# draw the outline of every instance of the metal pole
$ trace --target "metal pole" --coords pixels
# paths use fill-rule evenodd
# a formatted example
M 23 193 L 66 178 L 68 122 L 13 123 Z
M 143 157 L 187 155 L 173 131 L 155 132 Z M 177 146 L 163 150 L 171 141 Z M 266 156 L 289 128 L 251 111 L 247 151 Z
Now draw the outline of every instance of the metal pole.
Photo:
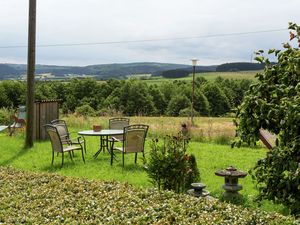
M 26 119 L 27 121 L 26 130 L 26 134 L 25 147 L 29 148 L 34 146 L 33 145 L 33 133 L 34 117 L 33 119 L 34 113 L 34 102 L 35 96 L 34 91 L 35 79 L 34 81 L 35 75 L 35 58 L 36 36 L 36 0 L 29 0 L 29 9 L 28 32 L 28 42 L 27 75 L 27 90 L 26 107 L 27 115 Z
M 192 99 L 191 114 L 191 122 L 193 126 L 194 124 L 194 119 L 193 121 L 194 113 L 194 91 L 195 87 L 194 89 L 195 81 L 195 66 L 193 66 L 193 74 L 192 89 Z

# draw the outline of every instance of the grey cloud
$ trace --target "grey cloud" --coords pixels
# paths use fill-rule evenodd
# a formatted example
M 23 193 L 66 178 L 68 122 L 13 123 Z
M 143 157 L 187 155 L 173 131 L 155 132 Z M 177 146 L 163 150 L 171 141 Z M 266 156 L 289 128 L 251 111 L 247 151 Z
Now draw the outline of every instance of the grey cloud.
M 225 1 L 219 0 L 130 0 L 126 1 L 122 0 L 44 0 L 38 1 L 37 18 L 37 44 L 60 44 L 133 40 L 138 40 L 164 38 L 189 37 L 213 34 L 242 32 L 286 28 L 289 21 L 300 22 L 300 16 L 299 12 L 300 4 L 299 0 L 284 1 L 280 0 L 229 0 Z M 129 44 L 41 48 L 37 48 L 37 63 L 79 65 L 122 62 L 149 61 L 187 63 L 190 58 L 196 57 L 201 59 L 204 64 L 212 64 L 233 61 L 242 61 L 250 59 L 251 52 L 259 49 L 280 48 L 280 44 L 288 39 L 288 32 L 280 32 L 252 35 L 187 40 Z M 0 14 L 6 20 L 0 20 L 0 46 L 15 45 L 22 45 L 27 43 L 27 14 L 28 8 L 27 1 L 13 0 L 1 0 L 0 5 Z M 26 55 L 22 49 L 2 49 L 0 51 L 0 62 L 26 62 Z

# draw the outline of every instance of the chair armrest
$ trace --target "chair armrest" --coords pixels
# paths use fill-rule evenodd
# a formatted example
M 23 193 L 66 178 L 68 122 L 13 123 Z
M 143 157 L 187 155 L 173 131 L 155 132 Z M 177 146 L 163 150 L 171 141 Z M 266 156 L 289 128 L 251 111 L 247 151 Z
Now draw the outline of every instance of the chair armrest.
M 69 136 L 67 135 L 60 135 L 61 138 L 65 138 Z
M 115 142 L 123 142 L 125 140 L 121 140 L 113 136 L 112 136 L 110 141 Z
M 70 142 L 74 144 L 78 143 L 79 144 L 84 142 L 85 141 L 80 139 L 82 138 L 79 136 L 79 137 L 71 139 L 69 139 Z

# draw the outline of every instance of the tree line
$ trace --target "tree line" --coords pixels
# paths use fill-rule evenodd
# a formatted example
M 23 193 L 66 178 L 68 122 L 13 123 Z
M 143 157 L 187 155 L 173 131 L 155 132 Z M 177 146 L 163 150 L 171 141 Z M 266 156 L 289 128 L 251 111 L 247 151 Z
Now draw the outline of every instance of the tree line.
M 113 110 L 128 116 L 136 115 L 155 116 L 161 115 L 174 116 L 187 116 L 191 113 L 192 87 L 191 81 L 169 81 L 163 82 L 159 85 L 155 84 L 148 84 L 142 81 L 136 79 L 122 80 L 111 79 L 106 82 L 98 82 L 92 79 L 88 78 L 86 79 L 73 79 L 69 82 L 49 81 L 41 81 L 36 83 L 36 100 L 61 99 L 61 106 L 63 113 L 76 113 L 84 115 L 101 115 L 108 114 Z M 220 77 L 213 81 L 209 81 L 198 76 L 195 80 L 194 105 L 194 114 L 206 116 L 219 116 L 227 113 L 240 104 L 244 95 L 252 82 L 248 80 L 241 80 L 225 79 Z M 20 105 L 25 105 L 25 101 L 26 87 L 25 82 L 17 81 L 4 81 L 0 83 L 0 108 L 16 108 Z

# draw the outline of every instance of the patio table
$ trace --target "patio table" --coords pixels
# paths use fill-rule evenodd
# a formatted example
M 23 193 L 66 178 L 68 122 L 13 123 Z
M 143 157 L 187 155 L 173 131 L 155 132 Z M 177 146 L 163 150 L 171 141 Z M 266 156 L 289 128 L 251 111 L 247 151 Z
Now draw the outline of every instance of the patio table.
M 108 137 L 110 136 L 121 135 L 125 132 L 122 130 L 106 129 L 102 129 L 104 130 L 98 131 L 91 130 L 79 131 L 78 134 L 81 135 L 85 140 L 84 136 L 99 136 L 100 138 L 100 143 L 99 150 L 94 154 L 94 158 L 98 158 L 97 157 L 100 153 L 102 151 L 104 152 L 105 148 L 110 154 L 110 150 L 108 147 Z

